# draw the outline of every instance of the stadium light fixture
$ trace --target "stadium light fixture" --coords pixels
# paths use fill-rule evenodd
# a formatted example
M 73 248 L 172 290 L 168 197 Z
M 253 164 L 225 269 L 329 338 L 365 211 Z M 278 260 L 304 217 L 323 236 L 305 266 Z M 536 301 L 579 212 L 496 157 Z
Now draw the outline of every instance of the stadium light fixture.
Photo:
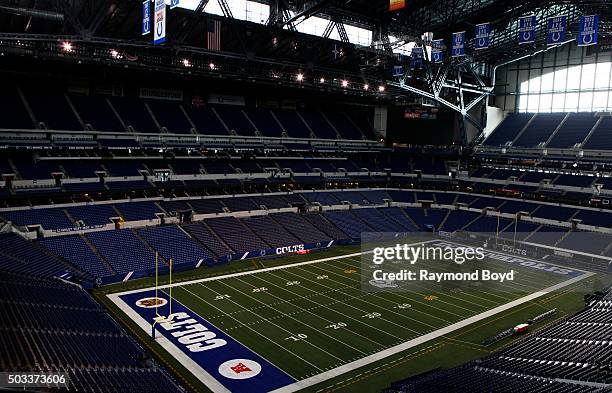
M 382 93 L 383 92 L 385 91 L 385 87 L 384 85 L 380 85 L 379 87 L 378 85 L 378 91 Z
M 111 49 L 110 52 L 111 57 L 115 59 L 118 59 L 120 56 L 119 52 L 117 50 L 113 49 Z
M 305 76 L 301 73 L 299 73 L 296 75 L 296 79 L 298 82 L 302 82 L 304 77 Z
M 211 70 L 215 70 L 216 68 L 215 64 L 211 62 L 210 64 L 209 62 L 209 67 Z
M 368 90 L 369 89 L 369 85 L 367 83 L 365 84 L 364 84 L 363 88 L 364 90 Z
M 73 48 L 72 43 L 68 42 L 69 41 L 64 41 L 62 44 L 62 50 L 65 52 L 72 52 L 73 50 Z
M 346 80 L 342 80 L 341 84 L 342 86 L 342 87 L 346 88 L 348 85 L 348 81 Z
M 187 59 L 183 59 L 182 62 L 183 66 L 186 67 L 190 67 L 192 66 L 189 60 Z
M 320 80 L 320 82 L 321 84 L 325 83 L 325 78 L 321 77 Z

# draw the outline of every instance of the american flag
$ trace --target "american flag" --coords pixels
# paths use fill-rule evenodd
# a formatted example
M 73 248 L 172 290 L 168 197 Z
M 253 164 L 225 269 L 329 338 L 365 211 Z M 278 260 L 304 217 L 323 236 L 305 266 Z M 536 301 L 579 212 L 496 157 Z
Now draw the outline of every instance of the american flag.
M 207 24 L 207 48 L 210 50 L 217 50 L 217 51 L 221 50 L 221 22 L 217 20 L 209 20 Z

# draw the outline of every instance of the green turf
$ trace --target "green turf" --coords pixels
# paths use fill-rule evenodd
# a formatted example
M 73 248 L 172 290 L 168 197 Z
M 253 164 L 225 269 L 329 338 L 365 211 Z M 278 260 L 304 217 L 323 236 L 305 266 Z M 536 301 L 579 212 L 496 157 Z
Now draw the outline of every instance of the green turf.
M 411 293 L 366 293 L 361 290 L 358 257 L 283 268 L 269 272 L 256 272 L 259 268 L 316 259 L 356 251 L 350 248 L 339 248 L 323 253 L 264 261 L 236 263 L 223 267 L 182 274 L 181 280 L 253 268 L 253 274 L 179 286 L 173 289 L 173 297 L 213 324 L 299 380 L 339 366 L 398 344 L 508 302 L 563 280 L 546 273 L 533 270 L 521 270 L 516 285 L 496 292 L 473 290 L 458 292 L 449 292 L 440 288 L 427 288 Z M 562 308 L 562 314 L 579 309 L 581 294 L 568 292 L 548 295 L 456 332 L 452 337 L 440 338 L 323 383 L 307 390 L 376 391 L 397 379 L 436 367 L 452 365 L 485 355 L 496 347 L 484 348 L 480 345 L 483 340 L 549 309 L 557 303 L 543 304 L 544 299 L 566 300 L 571 307 Z M 186 381 L 192 390 L 207 391 L 202 385 L 131 323 L 120 315 L 121 319 L 136 332 L 157 355 Z M 129 287 L 150 285 L 150 281 L 143 280 Z M 400 366 L 407 363 L 414 364 L 409 373 Z M 124 286 L 113 286 L 112 291 L 128 289 Z

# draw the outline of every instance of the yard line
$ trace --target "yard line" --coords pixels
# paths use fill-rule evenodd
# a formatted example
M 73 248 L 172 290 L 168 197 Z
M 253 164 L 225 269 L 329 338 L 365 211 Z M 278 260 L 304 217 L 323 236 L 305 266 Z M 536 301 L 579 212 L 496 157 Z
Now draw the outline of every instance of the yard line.
M 379 304 L 369 302 L 356 296 L 350 296 L 354 299 L 357 299 L 365 303 L 375 307 L 392 313 L 415 322 L 425 325 L 430 328 L 435 328 L 438 327 L 430 324 L 411 317 L 407 315 L 394 311 L 383 306 Z M 318 284 L 327 288 L 331 288 L 324 284 L 316 282 Z M 305 277 L 302 277 L 308 281 L 315 282 Z M 330 279 L 334 282 L 336 280 Z M 298 269 L 305 270 L 300 268 Z M 449 322 L 451 321 L 446 321 Z M 424 333 L 419 333 L 422 334 Z
M 531 279 L 537 279 L 536 270 L 532 271 L 528 269 L 524 269 L 522 270 L 516 270 L 521 274 L 521 278 L 525 283 L 520 282 L 516 281 L 514 283 L 520 286 L 528 288 L 530 292 L 532 292 L 542 287 L 544 284 L 538 281 L 534 281 Z M 512 267 L 513 265 L 509 264 L 493 259 L 491 259 L 491 265 L 493 266 L 488 266 L 491 270 L 497 270 L 493 268 L 499 267 L 501 270 L 501 266 L 508 266 Z M 505 287 L 512 289 L 513 287 L 503 283 L 499 283 L 500 286 Z M 361 259 L 356 259 L 353 257 L 347 259 L 354 261 L 361 262 Z M 505 293 L 517 293 L 516 291 L 511 290 L 509 291 L 499 291 Z M 517 297 L 507 298 L 502 297 L 505 301 L 509 301 Z M 480 291 L 497 297 L 498 295 L 493 294 L 486 291 Z M 520 257 L 520 258 L 536 262 L 535 260 L 524 257 Z M 502 252 L 493 251 L 499 254 L 508 255 Z M 546 282 L 545 285 L 551 284 L 550 282 Z M 525 285 L 526 283 L 529 283 L 533 285 Z M 546 263 L 550 265 L 555 265 L 547 262 Z M 573 270 L 579 270 L 578 268 Z M 462 244 L 456 243 L 458 245 Z M 533 286 L 535 283 L 535 287 Z
M 321 308 L 325 308 L 331 305 L 341 303 L 351 299 L 351 296 L 345 296 L 347 297 L 329 303 L 323 304 L 314 303 L 318 306 L 311 307 L 304 309 L 310 311 L 315 310 Z M 246 325 L 251 326 L 262 323 L 267 321 L 259 319 L 252 322 L 245 323 Z M 225 327 L 223 330 L 227 332 L 228 331 L 237 329 L 241 327 L 241 325 L 237 325 L 229 328 Z M 283 318 L 282 314 L 277 316 L 268 318 L 269 320 L 273 320 Z M 303 313 L 303 311 L 296 311 L 294 312 L 288 314 L 290 315 L 297 315 Z M 252 309 L 258 309 L 265 308 L 267 307 L 256 307 Z M 281 303 L 272 303 L 269 305 L 273 306 Z M 370 340 L 380 346 L 385 346 L 384 344 L 380 344 Z M 369 295 L 368 293 L 358 297 L 364 297 Z M 336 310 L 329 309 L 339 314 Z M 244 310 L 239 311 L 244 313 Z M 316 296 L 316 294 L 310 296 Z M 232 314 L 231 312 L 227 315 Z
M 401 339 L 395 335 L 391 335 L 379 329 L 373 327 L 355 318 L 331 308 L 324 305 L 319 305 L 319 307 L 315 307 L 311 309 L 304 309 L 310 312 L 310 310 L 315 309 L 320 307 L 325 308 L 333 312 L 346 317 L 355 321 L 371 329 L 373 328 L 380 332 L 391 336 L 395 339 Z M 370 338 L 352 330 L 347 327 L 347 328 L 342 329 L 347 331 L 371 342 L 378 346 L 384 347 L 385 345 L 380 343 Z M 258 276 L 255 277 L 266 283 L 280 288 L 286 291 L 290 292 L 289 290 L 273 283 Z M 351 295 L 344 295 L 350 297 L 347 299 L 336 300 L 328 305 L 339 303 L 343 303 L 347 300 L 353 298 Z M 316 294 L 312 296 L 321 295 L 324 292 L 320 292 L 312 291 Z M 319 318 L 323 319 L 330 323 L 335 323 L 327 319 L 319 316 Z M 316 304 L 319 304 L 314 301 L 308 300 Z M 277 276 L 272 273 L 268 273 L 275 276 Z M 304 288 L 310 291 L 310 288 Z
M 290 335 L 295 334 L 281 326 L 273 322 L 268 320 L 255 312 L 248 309 L 230 298 L 229 297 L 228 301 L 233 303 L 239 307 L 243 308 L 250 311 L 254 315 L 261 319 L 265 320 L 269 323 L 286 332 Z M 346 361 L 330 353 L 324 349 L 309 341 L 308 340 L 304 340 L 305 343 L 332 357 L 343 363 Z M 235 291 L 247 296 L 247 295 L 235 289 L 223 282 L 225 280 L 219 280 L 220 283 Z M 201 286 L 219 295 L 220 293 L 211 288 L 207 287 L 202 284 L 198 284 Z M 297 321 L 302 324 L 304 323 Z
M 182 286 L 224 279 L 227 278 L 238 277 L 263 272 L 285 269 L 289 267 L 297 266 L 301 266 L 328 261 L 336 260 L 358 256 L 365 253 L 370 253 L 373 251 L 363 251 L 365 252 L 360 252 L 336 256 L 313 260 L 311 260 L 289 264 L 281 265 L 259 269 L 245 271 L 201 278 L 197 279 L 161 285 L 156 288 L 163 289 L 171 287 Z M 113 294 L 118 296 L 156 289 L 154 285 L 149 287 L 117 292 Z
M 402 325 L 396 323 L 385 318 L 380 317 L 380 319 L 388 323 L 399 327 L 402 329 L 410 331 L 419 335 L 423 334 L 423 332 L 419 332 L 415 330 Z M 343 303 L 347 306 L 354 309 L 358 310 L 358 311 L 367 313 L 368 311 L 360 309 L 356 307 L 349 304 Z M 289 271 L 287 271 L 287 273 L 292 274 L 300 278 L 304 278 L 303 277 Z M 330 288 L 322 284 L 318 284 L 328 288 Z M 384 308 L 380 306 L 376 307 L 383 309 L 384 311 Z M 311 280 L 307 280 L 313 282 L 317 283 L 316 282 Z
M 551 284 L 548 281 L 542 282 L 533 281 L 520 275 L 519 277 L 521 281 L 513 281 L 513 284 L 527 288 L 528 294 L 538 290 L 544 286 Z M 500 290 L 498 292 L 510 294 L 511 298 L 508 298 L 480 289 L 478 291 L 493 297 L 500 298 L 506 302 L 514 299 L 523 294 L 516 291 L 514 287 L 505 283 L 497 283 L 501 287 L 509 288 L 512 290 Z M 532 274 L 535 272 L 530 272 L 527 268 L 522 270 L 514 270 L 519 273 L 524 273 L 532 278 L 538 278 Z M 498 302 L 494 302 L 485 298 L 478 298 L 478 300 L 483 300 L 488 301 L 497 305 L 500 303 Z M 361 263 L 361 259 L 348 258 L 348 260 Z M 467 296 L 476 297 L 476 296 L 467 292 L 463 292 L 461 293 Z M 522 282 L 535 284 L 537 286 L 528 285 Z M 347 263 L 343 261 L 338 261 L 341 263 Z M 494 270 L 491 267 L 490 270 Z M 348 266 L 353 266 L 349 264 Z M 511 296 L 516 295 L 518 296 Z
M 272 306 L 286 303 L 290 303 L 299 300 L 305 299 L 307 300 L 312 297 L 319 295 L 319 293 L 315 294 L 302 296 L 298 296 L 291 299 L 283 299 L 282 301 L 271 303 Z M 248 311 L 242 309 L 239 310 L 213 316 L 206 318 L 209 320 L 220 318 L 231 315 L 237 315 Z M 351 284 L 349 285 L 343 285 L 342 287 L 329 290 L 321 293 L 326 293 L 339 292 L 345 288 L 350 288 L 357 287 L 359 285 Z M 266 306 L 260 306 L 249 309 L 253 311 L 268 307 Z M 194 285 L 193 283 L 188 285 Z
M 486 301 L 493 304 L 493 306 L 499 305 L 501 302 L 491 300 L 486 298 L 483 298 L 472 295 L 467 292 L 459 293 L 467 296 L 474 297 L 480 301 Z M 455 300 L 477 306 L 481 308 L 488 308 L 480 304 L 457 296 L 453 296 Z M 480 310 L 473 310 L 469 308 L 458 305 L 453 305 L 458 308 L 462 308 L 467 311 L 472 312 L 477 312 Z M 411 285 L 415 286 L 419 286 L 420 288 L 429 289 L 425 286 L 416 282 L 412 282 Z M 506 302 L 511 300 L 514 298 L 506 298 L 499 296 Z M 348 264 L 351 268 L 360 269 L 360 266 L 353 266 L 352 264 Z M 442 286 L 438 283 L 432 282 L 432 286 Z M 435 291 L 436 294 L 445 294 L 444 291 Z M 486 293 L 485 291 L 477 290 L 480 292 Z M 360 284 L 362 282 L 359 280 Z
M 308 361 L 297 354 L 291 351 L 262 334 L 256 330 L 238 320 L 235 317 L 227 315 L 232 319 L 239 323 L 241 325 L 252 331 L 266 340 L 270 342 L 288 353 L 304 362 L 320 372 L 324 370 Z M 205 299 L 182 286 L 179 288 L 184 290 L 200 300 L 205 303 L 221 312 L 224 312 L 221 309 L 205 300 Z M 293 377 L 294 379 L 298 380 L 300 379 L 288 373 L 286 370 L 282 370 Z M 245 347 L 249 348 L 249 347 L 243 344 Z
M 511 309 L 517 306 L 534 300 L 551 292 L 562 288 L 589 277 L 594 273 L 586 273 L 582 275 L 560 283 L 494 308 L 483 312 L 421 336 L 386 349 L 380 352 L 357 360 L 325 372 L 299 381 L 293 384 L 275 390 L 270 393 L 290 393 L 298 391 L 325 381 L 346 373 L 368 365 L 388 357 L 399 353 L 434 339 L 447 335 L 452 332 L 468 326 L 472 324 L 483 320 L 494 315 Z
M 435 308 L 435 309 L 452 315 L 464 319 L 465 315 L 456 314 L 449 311 L 442 310 L 429 304 L 420 301 L 416 299 L 399 296 L 398 297 L 404 301 L 408 300 L 412 303 L 416 303 L 428 307 Z M 382 293 L 376 292 L 371 292 L 366 294 L 366 296 L 373 296 L 379 299 L 397 306 L 397 304 L 395 301 L 385 298 Z M 441 321 L 448 324 L 453 322 L 448 320 L 426 312 L 418 309 L 412 308 L 413 311 L 417 312 Z M 391 294 L 398 295 L 398 292 L 385 292 L 385 294 Z M 337 290 L 342 291 L 344 290 L 341 288 L 351 288 L 348 286 L 343 286 Z M 329 280 L 339 283 L 339 281 L 332 279 Z M 326 269 L 321 268 L 319 269 L 327 271 Z M 356 296 L 357 298 L 361 298 L 361 296 Z M 329 273 L 337 274 L 333 272 Z
M 471 313 L 476 313 L 482 310 L 475 310 L 455 304 L 452 304 L 439 299 L 440 302 L 451 305 L 452 307 L 459 308 L 463 309 Z M 486 309 L 487 307 L 481 305 L 464 299 L 456 298 L 456 300 L 471 304 L 477 306 L 481 309 L 483 308 Z M 411 283 L 415 286 L 425 288 L 417 283 Z M 329 271 L 327 272 L 344 277 L 338 273 Z M 361 283 L 361 281 L 350 277 L 348 278 Z M 442 295 L 442 292 L 435 291 L 433 292 L 439 295 Z M 359 268 L 352 265 L 347 265 L 354 269 Z M 413 292 L 425 297 L 427 295 L 421 294 L 418 292 Z M 314 267 L 319 269 L 327 271 L 319 266 Z M 429 289 L 426 286 L 425 289 Z
M 465 308 L 445 301 L 440 299 L 437 300 L 440 302 L 446 304 L 453 308 L 461 308 L 471 313 L 477 312 L 470 309 Z M 443 312 L 454 315 L 460 318 L 465 318 L 465 315 L 457 314 L 448 310 L 445 310 L 435 306 L 427 304 L 429 306 Z M 341 277 L 345 277 L 340 274 L 323 268 L 319 266 L 314 266 L 315 268 L 331 274 L 337 275 Z M 396 294 L 399 298 L 412 301 L 411 297 L 407 297 L 402 294 L 397 292 L 392 293 Z M 428 295 L 414 291 L 413 293 L 417 294 L 418 296 L 422 296 L 424 297 Z M 349 277 L 349 279 L 360 282 L 360 281 Z M 338 282 L 335 279 L 334 281 Z
M 494 297 L 502 299 L 504 301 L 509 301 L 516 297 L 513 297 L 509 298 L 485 291 L 481 289 L 478 290 L 478 291 Z M 362 263 L 361 259 L 350 258 L 346 258 L 352 261 Z M 488 299 L 483 299 L 490 302 L 492 302 L 495 304 L 499 304 L 498 302 L 494 302 Z M 501 291 L 499 292 L 506 293 L 513 293 L 515 292 L 507 291 Z M 469 292 L 464 292 L 465 294 L 470 295 Z M 538 288 L 532 288 L 530 287 L 531 290 L 536 289 Z
M 341 341 L 334 337 L 329 335 L 323 331 L 319 331 L 320 333 L 329 338 L 362 354 L 362 355 L 366 355 L 366 353 L 346 343 Z M 298 307 L 307 312 L 322 320 L 326 321 L 326 323 L 333 323 L 333 322 L 314 313 L 305 309 L 305 308 L 292 304 L 292 306 Z M 296 321 L 297 322 L 312 328 L 312 327 L 288 314 L 277 309 L 274 309 L 279 313 Z M 236 279 L 253 288 L 257 287 L 239 278 Z M 273 309 L 273 307 L 262 302 L 254 297 L 251 298 L 255 300 L 259 303 L 263 304 Z M 268 293 L 269 295 L 279 299 L 281 298 L 269 292 Z M 271 285 L 278 286 L 274 284 L 263 280 L 265 282 Z M 222 282 L 225 286 L 226 284 Z M 286 288 L 278 287 L 284 289 Z

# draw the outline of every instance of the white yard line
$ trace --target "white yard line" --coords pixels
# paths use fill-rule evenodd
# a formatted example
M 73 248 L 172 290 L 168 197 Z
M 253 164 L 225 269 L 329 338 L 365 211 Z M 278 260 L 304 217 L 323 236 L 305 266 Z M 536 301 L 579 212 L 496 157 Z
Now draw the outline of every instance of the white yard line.
M 212 281 L 235 277 L 239 277 L 263 272 L 279 270 L 297 266 L 303 266 L 321 262 L 331 261 L 340 259 L 349 258 L 371 253 L 373 251 L 363 251 L 365 252 L 360 252 L 337 256 L 308 261 L 300 262 L 292 264 L 281 265 L 267 268 L 246 271 L 217 276 L 203 278 L 199 279 L 180 282 L 158 286 L 159 289 L 163 289 L 171 287 L 183 286 Z M 156 289 L 152 286 L 149 287 L 114 293 L 114 295 L 123 295 Z
M 482 309 L 482 304 L 467 300 L 458 296 L 458 295 L 467 296 L 496 305 L 500 303 L 500 301 L 495 301 L 485 298 L 480 298 L 475 295 L 469 293 L 469 291 L 464 291 L 453 296 L 454 299 L 458 301 L 478 306 Z M 511 301 L 517 297 L 515 296 L 508 298 L 484 291 L 480 288 L 476 288 L 477 291 L 493 297 L 499 298 L 504 302 Z M 529 288 L 524 292 L 532 292 L 535 290 L 540 289 L 542 285 L 538 285 L 537 287 L 533 287 L 519 283 L 515 280 L 513 283 Z M 478 312 L 477 310 L 473 310 L 457 305 L 456 307 L 464 309 L 471 312 Z M 516 292 L 508 291 L 500 291 L 500 292 L 512 294 Z M 435 293 L 440 294 L 444 293 L 445 291 L 436 290 Z M 360 262 L 361 260 L 350 258 L 350 261 Z M 317 269 L 328 271 L 325 269 L 320 266 L 316 266 Z M 508 287 L 509 286 L 502 283 L 497 283 L 497 285 Z M 330 273 L 342 276 L 339 274 L 331 271 Z M 418 285 L 423 289 L 429 289 L 420 285 Z M 345 264 L 348 262 L 342 261 L 339 263 Z M 392 293 L 402 293 L 397 290 Z M 412 283 L 412 285 L 417 286 L 417 283 Z M 352 266 L 352 264 L 348 264 L 345 266 Z M 449 303 L 442 301 L 444 303 L 449 304 Z M 362 282 L 359 280 L 355 280 L 357 281 Z
M 296 357 L 307 364 L 311 366 L 315 369 L 322 370 L 319 367 L 309 362 L 280 344 L 257 331 L 246 324 L 240 321 L 234 317 L 230 316 L 230 318 L 236 321 L 242 326 L 247 328 L 271 343 L 287 352 Z M 221 309 L 204 299 L 200 296 L 185 288 L 181 288 L 200 300 L 219 311 L 223 312 Z M 244 346 L 250 350 L 250 351 L 255 352 L 252 349 L 241 343 Z M 275 364 L 269 361 L 267 361 L 271 364 Z M 265 318 L 264 321 L 268 322 Z M 233 338 L 238 342 L 240 341 Z M 222 331 L 224 330 L 218 329 Z
M 391 313 L 401 317 L 425 326 L 429 328 L 434 328 L 434 326 L 422 321 L 413 318 L 409 316 L 395 311 L 380 304 L 370 302 L 362 298 L 358 298 L 357 296 L 352 296 L 344 292 L 345 295 L 350 296 L 351 299 L 357 300 L 374 307 L 378 309 L 384 310 L 386 312 L 391 312 Z M 332 288 L 322 283 L 316 282 L 305 277 L 306 276 L 301 276 L 303 279 L 326 288 Z M 380 319 L 384 320 L 389 323 L 393 323 L 383 318 Z M 335 280 L 331 279 L 330 280 L 338 283 L 340 282 Z M 413 332 L 419 333 L 417 331 L 410 329 Z M 363 310 L 363 312 L 368 312 L 368 310 Z
M 450 303 L 440 299 L 437 300 L 440 302 L 448 305 L 452 308 L 460 308 L 465 310 L 471 314 L 477 313 L 479 310 L 473 310 L 456 304 Z M 340 274 L 321 267 L 316 265 L 316 268 L 321 270 L 330 274 L 338 275 L 344 277 Z M 454 315 L 458 317 L 463 317 L 463 315 L 453 313 L 447 310 L 444 310 L 434 306 L 433 307 L 441 311 L 441 312 L 445 312 Z M 395 293 L 399 295 L 407 300 L 412 300 L 404 294 L 398 291 L 394 292 L 388 292 L 391 293 Z M 416 294 L 420 296 L 425 296 L 427 295 L 419 292 L 413 291 Z M 348 278 L 359 283 L 362 282 L 357 279 L 353 278 Z M 478 305 L 481 310 L 485 306 Z M 462 299 L 456 298 L 456 300 L 465 301 Z M 441 292 L 436 291 L 435 293 L 441 294 Z M 416 283 L 412 283 L 412 285 L 417 285 Z M 423 288 L 427 290 L 429 288 Z
M 370 329 L 373 329 L 380 333 L 384 334 L 393 338 L 397 340 L 401 340 L 401 338 L 393 334 L 375 327 L 373 326 L 367 325 L 366 321 L 362 321 L 351 316 L 334 309 L 328 308 L 334 312 L 356 322 L 361 325 L 363 325 Z M 345 295 L 350 297 L 342 301 L 336 302 L 346 306 L 345 302 L 351 299 L 355 299 L 356 297 L 348 295 Z M 323 295 L 323 292 L 317 292 L 309 288 L 303 287 L 303 288 L 316 293 L 318 295 L 324 296 L 331 299 L 333 298 Z M 380 347 L 385 346 L 370 339 L 367 339 Z M 364 310 L 360 310 L 361 312 L 366 313 L 368 312 Z M 349 328 L 345 329 L 352 332 Z M 358 334 L 365 338 L 367 337 Z M 271 285 L 275 284 L 270 283 Z
M 377 353 L 349 363 L 328 371 L 299 381 L 281 388 L 275 390 L 270 393 L 291 393 L 317 384 L 378 361 L 422 344 L 468 326 L 497 314 L 538 298 L 551 292 L 567 286 L 594 275 L 594 273 L 587 273 L 571 279 L 505 304 L 445 327 L 400 344 Z
M 257 317 L 263 320 L 272 325 L 273 325 L 291 335 L 296 334 L 288 330 L 283 327 L 256 313 L 238 303 L 230 298 L 229 301 L 246 310 L 247 310 Z M 331 357 L 332 357 L 341 362 L 344 360 L 336 356 L 325 349 L 307 340 L 305 340 L 306 343 Z M 286 317 L 291 319 L 300 325 L 304 326 L 310 330 L 316 330 L 312 327 L 294 317 L 288 315 L 288 314 L 281 311 L 279 309 L 275 309 L 275 311 Z M 342 343 L 337 339 L 323 332 L 319 332 L 327 337 L 337 342 L 348 346 L 352 349 L 363 354 L 364 353 L 355 348 L 345 343 Z M 229 285 L 221 281 L 221 284 L 230 288 L 239 293 L 248 297 L 245 293 L 229 286 Z M 253 296 L 250 298 L 260 304 L 266 304 Z M 207 288 L 210 290 L 218 294 L 220 293 L 211 288 Z M 268 308 L 274 309 L 272 306 Z
M 394 322 L 382 317 L 379 318 L 384 321 L 388 324 L 397 326 L 401 329 L 409 331 L 414 334 L 421 334 L 421 332 L 400 324 Z M 342 304 L 348 307 L 356 310 L 360 312 L 367 313 L 371 312 L 371 310 L 364 310 L 351 304 L 347 302 Z M 363 299 L 359 299 L 356 297 L 351 297 L 360 301 L 374 307 L 382 310 L 389 311 L 382 306 L 373 304 Z M 292 272 L 286 272 L 288 273 L 301 278 L 322 286 L 326 288 L 332 288 L 328 286 L 321 283 L 315 282 L 303 276 L 298 275 Z M 419 323 L 430 326 L 423 322 L 419 322 Z M 351 296 L 345 292 L 344 292 L 344 295 Z
M 312 315 L 321 320 L 326 321 L 326 323 L 331 324 L 335 322 L 316 313 L 306 308 L 296 305 L 293 306 L 296 307 Z M 322 334 L 329 337 L 343 345 L 347 346 L 360 353 L 363 355 L 367 355 L 366 353 L 354 347 L 348 343 L 340 341 L 336 338 L 325 333 L 321 331 Z M 281 289 L 287 292 L 292 293 L 291 291 L 274 283 L 273 283 L 258 276 L 255 277 L 268 285 Z M 367 337 L 362 335 L 347 328 L 346 331 L 354 335 L 358 336 L 362 339 L 369 340 L 376 345 L 381 346 L 383 345 L 374 341 L 373 341 Z M 289 314 L 282 312 L 280 313 L 285 316 L 289 316 L 293 319 L 297 321 L 301 324 L 311 327 L 305 323 L 290 316 L 294 314 Z M 237 279 L 242 282 L 253 287 L 256 287 L 241 279 Z M 279 299 L 283 299 L 281 297 L 268 293 L 269 295 Z M 323 308 L 336 312 L 332 309 L 325 306 Z M 314 303 L 317 304 L 315 301 L 309 300 Z M 267 307 L 274 308 L 273 306 L 269 306 Z

